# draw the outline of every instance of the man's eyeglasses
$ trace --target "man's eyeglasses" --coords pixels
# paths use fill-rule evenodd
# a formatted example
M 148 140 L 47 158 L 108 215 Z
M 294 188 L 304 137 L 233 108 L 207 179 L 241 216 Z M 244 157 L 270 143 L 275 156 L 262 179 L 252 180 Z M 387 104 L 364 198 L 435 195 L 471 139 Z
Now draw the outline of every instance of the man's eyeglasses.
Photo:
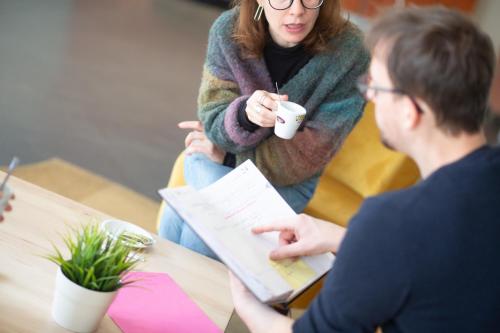
M 294 1 L 295 0 L 268 0 L 269 4 L 273 9 L 278 10 L 285 10 L 291 7 Z M 324 0 L 300 0 L 302 4 L 303 7 L 307 9 L 316 9 L 320 7 L 323 3 Z
M 418 113 L 423 113 L 423 110 L 413 96 L 410 95 L 401 89 L 381 87 L 370 85 L 370 77 L 367 75 L 362 75 L 357 81 L 357 87 L 360 92 L 366 100 L 372 100 L 376 97 L 379 92 L 388 93 L 407 96 L 411 101 L 414 105 Z M 373 92 L 371 96 L 369 96 L 369 91 Z

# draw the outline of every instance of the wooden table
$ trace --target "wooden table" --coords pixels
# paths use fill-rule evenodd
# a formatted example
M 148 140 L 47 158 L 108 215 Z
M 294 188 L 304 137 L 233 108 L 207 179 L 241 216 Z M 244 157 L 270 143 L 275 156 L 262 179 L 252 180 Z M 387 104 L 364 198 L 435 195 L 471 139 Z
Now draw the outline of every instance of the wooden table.
M 100 220 L 109 217 L 102 213 L 24 181 L 12 177 L 8 184 L 17 196 L 13 204 L 13 211 L 5 214 L 5 220 L 0 226 L 0 332 L 67 332 L 56 324 L 51 317 L 51 309 L 57 266 L 41 256 L 51 253 L 51 241 L 60 248 L 64 248 L 61 235 L 68 231 L 69 227 L 88 222 L 95 218 Z M 139 270 L 168 273 L 180 286 L 221 329 L 225 328 L 230 318 L 233 307 L 228 282 L 227 270 L 222 264 L 197 254 L 165 240 L 157 238 L 157 242 L 146 255 L 146 262 L 139 266 Z M 102 322 L 97 332 L 121 332 L 107 315 Z M 0 180 L 5 175 L 0 172 Z

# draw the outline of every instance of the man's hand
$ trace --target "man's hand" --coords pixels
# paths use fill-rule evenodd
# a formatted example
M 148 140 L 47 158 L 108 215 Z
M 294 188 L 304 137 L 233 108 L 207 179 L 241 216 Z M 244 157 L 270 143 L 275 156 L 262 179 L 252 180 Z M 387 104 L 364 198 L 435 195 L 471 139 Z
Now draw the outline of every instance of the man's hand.
M 293 323 L 292 319 L 284 316 L 276 312 L 266 305 L 259 302 L 255 297 L 242 283 L 239 279 L 230 272 L 229 271 L 230 284 L 234 306 L 237 313 L 252 333 L 264 333 L 271 332 L 276 333 L 287 332 L 291 332 L 291 328 Z
M 222 164 L 225 156 L 225 152 L 218 147 L 209 140 L 205 134 L 203 126 L 200 121 L 183 121 L 178 124 L 179 128 L 192 130 L 188 134 L 185 139 L 186 155 L 190 155 L 194 153 L 202 153 L 204 154 L 213 161 L 217 163 Z
M 260 226 L 252 229 L 252 232 L 256 234 L 273 231 L 279 231 L 279 247 L 270 253 L 271 260 L 281 260 L 281 259 L 320 254 L 328 252 L 337 252 L 341 242 L 345 234 L 346 229 L 329 222 L 320 220 L 304 214 L 300 214 L 290 219 L 276 221 L 271 225 Z

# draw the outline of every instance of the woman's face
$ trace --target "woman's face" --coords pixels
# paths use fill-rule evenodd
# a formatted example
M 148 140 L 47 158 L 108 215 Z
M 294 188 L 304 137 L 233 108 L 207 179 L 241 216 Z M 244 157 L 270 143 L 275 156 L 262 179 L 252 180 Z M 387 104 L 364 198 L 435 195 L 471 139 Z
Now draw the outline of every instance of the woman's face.
M 294 0 L 292 4 L 288 9 L 282 10 L 277 10 L 270 6 L 269 0 L 256 0 L 264 9 L 265 16 L 269 25 L 270 34 L 275 43 L 283 47 L 291 47 L 296 45 L 303 41 L 312 30 L 319 14 L 319 8 L 315 9 L 308 9 L 303 6 L 301 0 Z M 288 5 L 290 0 L 270 0 L 274 5 L 275 1 L 279 6 Z M 316 1 L 306 0 L 307 3 Z M 275 8 L 279 8 L 276 4 Z

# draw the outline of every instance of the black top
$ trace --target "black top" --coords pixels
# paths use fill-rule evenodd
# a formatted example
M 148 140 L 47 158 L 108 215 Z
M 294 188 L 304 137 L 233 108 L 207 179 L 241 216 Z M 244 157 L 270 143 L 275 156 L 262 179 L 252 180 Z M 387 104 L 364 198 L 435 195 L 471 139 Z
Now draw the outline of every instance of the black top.
M 309 61 L 314 56 L 307 52 L 302 44 L 287 48 L 279 46 L 270 37 L 263 51 L 263 56 L 273 84 L 277 82 L 279 88 L 280 88 L 299 72 Z M 241 103 L 240 109 L 238 111 L 238 123 L 246 130 L 252 132 L 259 128 L 259 126 L 251 122 L 246 115 L 246 103 Z M 235 159 L 233 155 L 227 152 L 224 162 L 225 166 L 235 167 Z
M 309 61 L 313 56 L 305 50 L 303 45 L 301 44 L 291 47 L 282 47 L 277 44 L 270 38 L 264 49 L 264 59 L 273 83 L 277 82 L 280 88 L 285 84 L 303 68 Z
M 294 325 L 294 332 L 374 332 L 376 326 L 381 326 L 384 333 L 500 332 L 500 148 L 483 147 L 454 163 L 442 167 L 416 186 L 406 190 L 394 192 L 367 199 L 356 216 L 352 220 L 333 267 L 320 293 L 308 310 Z

